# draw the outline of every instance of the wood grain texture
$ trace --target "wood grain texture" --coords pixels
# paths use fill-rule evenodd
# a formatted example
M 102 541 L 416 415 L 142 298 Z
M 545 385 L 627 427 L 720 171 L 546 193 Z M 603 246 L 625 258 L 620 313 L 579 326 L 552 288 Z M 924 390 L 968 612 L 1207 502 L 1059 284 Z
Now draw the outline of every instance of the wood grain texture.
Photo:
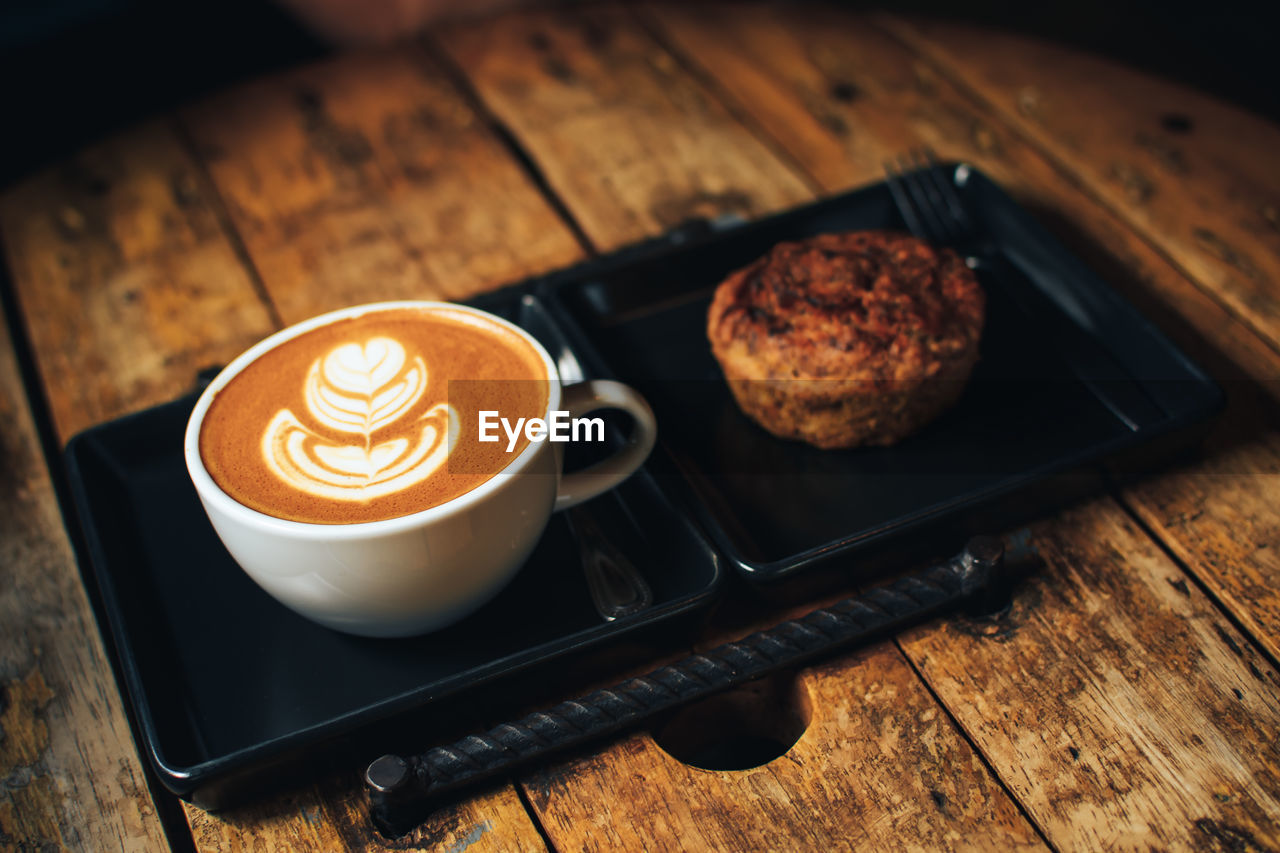
M 1275 346 L 1280 347 L 1280 224 L 1280 127 L 1210 97 L 1088 54 L 1036 39 L 951 24 L 892 20 L 893 29 L 1000 111 L 1002 116 L 1081 180 L 1088 189 Z M 957 48 L 974 44 L 980 38 L 981 50 Z
M 581 251 L 572 235 L 494 135 L 417 46 L 405 45 L 381 52 L 348 54 L 232 90 L 183 112 L 183 122 L 204 160 L 266 289 L 287 324 L 328 310 L 387 299 L 457 299 L 577 260 Z
M 1125 502 L 1158 534 L 1273 657 L 1280 656 L 1280 562 L 1273 549 L 1280 540 L 1280 478 L 1280 441 L 1276 437 L 1280 376 L 1273 268 L 1280 245 L 1272 207 L 1280 194 L 1280 169 L 1264 154 L 1280 145 L 1280 128 L 1183 89 L 1121 69 L 1102 84 L 1085 73 L 1096 73 L 1095 60 L 1051 50 L 1039 55 L 1038 45 L 996 34 L 985 37 L 993 50 L 980 59 L 969 53 L 962 59 L 940 46 L 973 35 L 960 28 L 944 37 L 938 27 L 890 21 L 891 28 L 971 86 L 1098 196 L 1120 221 L 1085 228 L 1099 241 L 1130 244 L 1120 258 L 1136 270 L 1140 288 L 1121 288 L 1209 367 L 1228 392 L 1229 412 L 1209 441 L 1207 459 L 1127 488 Z M 1021 80 L 1014 102 L 1018 119 L 1008 113 L 1014 79 Z M 1187 288 L 1180 269 L 1195 281 L 1199 294 Z M 1086 122 L 1083 104 L 1103 119 Z M 1202 341 L 1189 340 L 1186 327 L 1192 327 Z M 1105 183 L 1131 184 L 1127 193 Z M 1100 165 L 1110 157 L 1112 166 L 1107 175 Z M 1133 181 L 1149 190 L 1132 192 Z M 1081 130 L 1066 134 L 1068 123 Z
M 1194 465 L 1186 465 L 1130 486 L 1123 495 L 1128 505 L 1190 568 L 1273 658 L 1280 657 L 1280 517 L 1280 418 L 1275 413 L 1275 399 L 1263 399 L 1250 411 L 1238 411 L 1210 440 L 1205 458 Z
M 602 251 L 657 234 L 691 219 L 733 213 L 752 218 L 810 199 L 807 184 L 755 137 L 745 131 L 712 94 L 685 73 L 621 8 L 591 5 L 566 10 L 506 14 L 497 19 L 450 28 L 438 34 L 437 44 L 456 61 L 488 106 L 524 145 L 592 242 Z
M 1157 250 L 1133 233 L 1126 220 L 1096 201 L 1037 148 L 1007 126 L 1004 117 L 954 84 L 926 58 L 916 55 L 880 25 L 887 19 L 844 12 L 829 6 L 796 4 L 783 8 L 766 5 L 735 6 L 733 15 L 723 14 L 717 4 L 660 4 L 644 6 L 644 20 L 725 96 L 726 100 L 774 139 L 825 191 L 835 192 L 882 180 L 886 163 L 920 145 L 928 145 L 941 160 L 964 160 L 984 171 L 1195 356 L 1208 362 L 1218 378 L 1273 383 L 1280 379 L 1275 350 L 1256 335 L 1246 333 L 1238 319 Z
M 993 177 L 1225 384 L 1230 401 L 1228 415 L 1213 432 L 1203 464 L 1183 466 L 1126 489 L 1125 499 L 1273 654 L 1280 652 L 1280 568 L 1272 549 L 1280 537 L 1280 522 L 1271 507 L 1279 505 L 1274 416 L 1266 399 L 1280 397 L 1280 359 L 1274 349 L 1127 225 L 1126 221 L 1093 199 L 1031 144 L 1005 126 L 1002 117 L 949 82 L 946 76 L 863 16 L 816 8 L 792 7 L 787 14 L 770 7 L 743 7 L 730 17 L 714 14 L 714 7 L 651 6 L 645 18 L 734 102 L 832 191 L 878 179 L 885 161 L 924 142 L 942 158 L 968 160 Z
M 0 848 L 23 850 L 59 849 L 149 851 L 164 848 L 165 840 L 103 648 L 62 521 L 21 382 L 3 316 L 0 311 L 0 472 Z
M 1039 559 L 1044 567 L 1022 583 L 1006 616 L 982 623 L 959 620 L 902 635 L 900 644 L 1048 838 L 1058 849 L 1275 849 L 1280 839 L 1280 676 L 1125 514 L 1108 501 L 1100 501 L 1014 535 L 1015 559 Z
M 305 791 L 269 798 L 262 803 L 213 815 L 191 807 L 187 808 L 196 850 L 223 853 L 256 853 L 304 851 L 382 853 L 386 851 L 473 851 L 477 853 L 504 853 L 508 851 L 539 853 L 547 849 L 511 784 L 477 794 L 462 803 L 441 808 L 426 822 L 402 838 L 386 839 L 377 834 L 368 818 L 368 803 L 355 777 L 328 777 Z
M 784 756 L 749 770 L 711 771 L 688 766 L 660 749 L 648 734 L 635 734 L 593 755 L 550 766 L 525 777 L 526 791 L 554 844 L 561 850 L 744 850 L 1044 849 L 1042 843 L 891 645 L 881 644 L 833 663 L 801 672 L 796 703 L 808 719 L 807 730 Z
M 271 318 L 223 230 L 206 184 L 167 123 L 155 121 L 120 134 L 85 151 L 66 164 L 35 176 L 0 195 L 0 227 L 12 279 L 59 437 L 64 441 L 89 425 L 177 397 L 191 387 L 199 369 L 225 362 L 274 329 Z

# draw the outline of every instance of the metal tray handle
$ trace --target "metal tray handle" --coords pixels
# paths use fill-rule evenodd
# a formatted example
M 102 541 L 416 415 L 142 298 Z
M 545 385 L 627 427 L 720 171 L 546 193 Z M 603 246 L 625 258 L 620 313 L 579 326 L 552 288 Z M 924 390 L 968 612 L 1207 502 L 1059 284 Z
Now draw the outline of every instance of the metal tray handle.
M 391 838 L 402 835 L 426 818 L 433 804 L 445 796 L 587 742 L 613 734 L 675 708 L 862 641 L 894 631 L 962 603 L 979 612 L 990 612 L 1005 551 L 999 538 L 973 537 L 959 555 L 892 583 L 670 665 L 508 723 L 413 756 L 384 755 L 367 766 L 365 781 L 371 803 L 371 817 L 378 830 Z

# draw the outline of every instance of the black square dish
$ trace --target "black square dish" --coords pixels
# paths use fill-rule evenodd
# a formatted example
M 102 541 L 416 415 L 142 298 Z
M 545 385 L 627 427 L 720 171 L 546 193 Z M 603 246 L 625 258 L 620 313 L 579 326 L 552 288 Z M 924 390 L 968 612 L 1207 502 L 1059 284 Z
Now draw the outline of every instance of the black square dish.
M 825 233 L 865 229 L 907 230 L 884 183 L 750 224 L 733 223 L 685 235 L 679 247 L 546 284 L 545 296 L 593 373 L 622 379 L 643 392 L 655 409 L 669 473 L 666 479 L 737 569 L 753 581 L 774 581 L 836 558 L 842 570 L 888 548 L 899 558 L 927 525 L 931 533 L 951 529 L 956 537 L 1025 517 L 1097 486 L 1100 463 L 1130 466 L 1155 444 L 1165 449 L 1195 437 L 1194 428 L 1223 406 L 1220 389 L 1167 339 L 985 177 L 966 166 L 944 169 L 1014 274 L 1000 279 L 978 272 L 988 299 L 979 363 L 959 402 L 930 425 L 891 447 L 824 450 L 774 437 L 744 416 L 730 394 L 706 338 L 707 311 L 715 285 L 780 242 Z
M 579 547 L 563 514 L 554 515 L 532 557 L 498 598 L 453 627 L 421 637 L 390 640 L 348 636 L 314 624 L 269 597 L 234 562 L 213 531 L 186 472 L 181 443 L 194 395 L 93 428 L 72 439 L 66 452 L 72 491 L 126 683 L 150 760 L 166 787 L 209 808 L 230 805 L 277 777 L 337 758 L 353 766 L 390 747 L 421 746 L 431 727 L 458 716 L 479 723 L 555 663 L 567 665 L 608 644 L 663 645 L 695 625 L 721 579 L 720 560 L 698 529 L 678 512 L 643 470 L 616 489 L 584 506 L 601 535 L 640 569 L 652 590 L 654 603 L 645 611 L 606 623 L 595 610 L 586 585 Z M 513 288 L 475 300 L 479 307 L 520 323 L 525 317 L 524 288 Z M 558 341 L 543 341 L 554 352 Z

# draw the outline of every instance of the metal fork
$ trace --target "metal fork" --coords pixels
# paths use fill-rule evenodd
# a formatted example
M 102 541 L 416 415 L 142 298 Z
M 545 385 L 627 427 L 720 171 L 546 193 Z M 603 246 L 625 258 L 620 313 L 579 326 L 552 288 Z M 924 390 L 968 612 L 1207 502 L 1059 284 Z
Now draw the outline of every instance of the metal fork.
M 961 163 L 950 176 L 939 166 L 930 150 L 924 147 L 884 163 L 887 186 L 902 217 L 911 233 L 936 246 L 946 246 L 957 250 L 970 268 L 986 274 L 1016 308 L 1054 341 L 1059 352 L 1077 376 L 1132 431 L 1166 418 L 1167 414 L 1086 329 L 1098 327 L 1086 306 L 1046 295 L 1001 252 L 955 187 L 968 177 L 971 168 Z M 1064 321 L 1063 313 L 1074 318 L 1074 322 Z
M 967 249 L 976 249 L 982 231 L 953 184 L 939 167 L 930 148 L 915 150 L 885 163 L 886 181 L 898 209 L 912 234 L 933 244 L 951 246 L 965 254 Z M 962 164 L 957 169 L 956 179 L 964 180 L 969 168 Z
M 1101 334 L 1106 308 L 1088 305 L 1084 294 L 1060 289 L 1044 292 L 1029 280 L 1026 274 L 1009 260 L 957 189 L 966 183 L 972 171 L 966 163 L 958 164 L 950 175 L 937 163 L 931 149 L 918 149 L 885 164 L 887 183 L 896 204 L 911 233 L 933 244 L 952 247 L 961 253 L 970 267 L 987 273 L 1006 289 L 1012 300 L 1025 314 L 1042 317 L 1046 301 L 1073 319 L 1076 325 Z

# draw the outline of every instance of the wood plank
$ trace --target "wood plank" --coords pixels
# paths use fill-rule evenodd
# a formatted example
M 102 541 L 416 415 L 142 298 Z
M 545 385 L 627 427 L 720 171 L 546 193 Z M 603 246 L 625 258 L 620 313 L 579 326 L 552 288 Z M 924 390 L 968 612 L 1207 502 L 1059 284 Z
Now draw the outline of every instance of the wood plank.
M 1044 568 L 1023 582 L 1006 617 L 984 623 L 959 620 L 903 635 L 902 647 L 1056 848 L 1273 849 L 1280 839 L 1280 676 L 1128 517 L 1110 502 L 1100 501 L 1013 536 L 1022 558 L 1043 560 Z
M 147 851 L 165 848 L 165 839 L 94 619 L 84 592 L 28 406 L 2 310 L 0 314 L 0 466 L 0 674 L 0 845 L 10 850 L 63 849 Z
M 525 146 L 593 243 L 603 251 L 663 232 L 689 219 L 733 213 L 752 218 L 810 199 L 807 183 L 756 138 L 746 132 L 713 95 L 677 67 L 670 55 L 646 36 L 620 8 L 594 5 L 563 10 L 514 13 L 481 23 L 450 27 L 438 34 L 435 42 L 459 64 L 486 104 Z
M 385 851 L 502 851 L 546 851 L 546 847 L 511 784 L 473 796 L 463 803 L 441 807 L 428 821 L 401 838 L 385 839 L 374 830 L 368 818 L 368 804 L 361 788 L 352 779 L 330 777 L 303 791 L 269 798 L 264 803 L 212 815 L 189 806 L 188 813 L 197 850 L 224 853 L 253 853 L 305 851 L 381 853 Z
M 1100 205 L 1000 119 L 863 17 L 823 10 L 783 13 L 755 6 L 721 17 L 708 7 L 653 6 L 652 24 L 761 125 L 832 191 L 878 179 L 884 161 L 925 142 L 943 158 L 971 161 L 1001 184 L 1224 383 L 1230 399 L 1229 414 L 1210 441 L 1208 467 L 1184 467 L 1126 490 L 1126 499 L 1273 654 L 1280 652 L 1280 569 L 1266 545 L 1280 538 L 1280 519 L 1268 508 L 1280 505 L 1275 469 L 1274 417 L 1262 401 L 1280 396 L 1280 361 L 1275 350 L 1129 228 L 1123 219 Z M 1244 524 L 1250 533 L 1241 537 L 1223 534 Z
M 803 735 L 786 754 L 762 766 L 736 771 L 710 771 L 687 765 L 660 749 L 648 733 L 635 734 L 595 754 L 553 765 L 529 774 L 524 782 L 531 802 L 556 846 L 562 849 L 679 850 L 1043 849 L 1042 843 L 891 644 L 881 644 L 829 664 L 801 672 L 798 704 L 809 719 Z M 744 713 L 764 713 L 757 706 Z
M 66 164 L 35 176 L 0 195 L 0 234 L 57 432 L 62 440 L 95 423 L 174 398 L 191 387 L 200 368 L 225 362 L 273 329 L 271 317 L 225 235 L 204 180 L 166 123 L 157 120 L 129 130 L 82 152 Z
M 1280 347 L 1280 295 L 1273 283 L 1280 279 L 1280 158 L 1280 127 L 1208 96 L 1075 49 L 994 30 L 977 31 L 952 23 L 892 20 L 893 29 L 997 109 L 1003 117 L 1074 174 L 1094 194 L 1274 346 Z
M 326 818 L 339 827 L 351 851 L 464 851 L 479 853 L 545 853 L 547 848 L 511 782 L 504 782 L 472 794 L 465 802 L 443 805 L 424 823 L 403 837 L 391 840 L 380 837 L 370 824 L 367 798 L 361 788 L 351 786 L 348 780 L 332 779 L 319 787 L 324 798 Z
M 1280 515 L 1280 419 L 1276 414 L 1274 400 L 1267 400 L 1212 436 L 1204 459 L 1133 485 L 1124 492 L 1124 501 L 1205 584 L 1273 658 L 1280 657 Z
M 231 90 L 183 112 L 183 122 L 227 203 L 228 212 L 283 319 L 289 324 L 330 309 L 389 299 L 456 299 L 572 262 L 582 254 L 574 238 L 491 131 L 416 45 L 404 45 L 387 51 L 349 54 Z

